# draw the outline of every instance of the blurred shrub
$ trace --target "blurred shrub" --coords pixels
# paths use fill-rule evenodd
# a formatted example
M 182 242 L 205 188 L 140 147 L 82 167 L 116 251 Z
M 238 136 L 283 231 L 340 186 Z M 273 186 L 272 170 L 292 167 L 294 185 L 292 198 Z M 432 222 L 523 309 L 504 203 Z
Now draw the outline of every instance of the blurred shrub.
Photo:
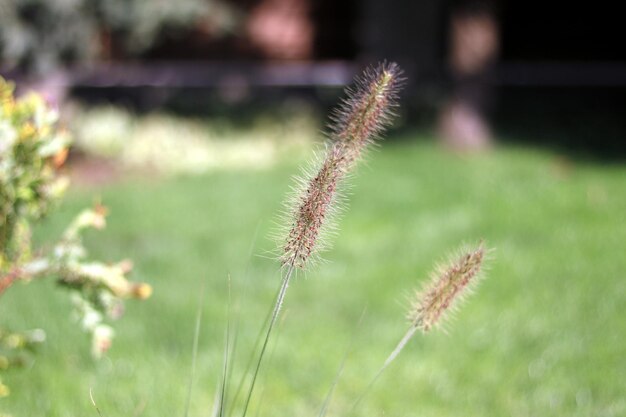
M 78 110 L 73 120 L 73 130 L 76 134 L 76 147 L 89 155 L 115 159 L 126 167 L 134 169 L 149 169 L 165 174 L 197 174 L 216 169 L 261 168 L 272 165 L 283 152 L 308 145 L 317 136 L 318 124 L 309 108 L 292 109 L 291 113 L 283 117 L 266 115 L 258 117 L 247 127 L 239 127 L 231 121 L 215 119 L 201 122 L 193 119 L 160 114 L 138 117 L 120 107 L 103 106 L 95 108 Z M 289 142 L 284 141 L 285 136 L 289 138 Z
M 16 283 L 26 283 L 43 278 L 55 277 L 59 285 L 69 289 L 75 315 L 82 328 L 92 335 L 92 354 L 98 358 L 110 347 L 113 331 L 105 322 L 106 318 L 118 318 L 123 312 L 122 299 L 127 298 L 145 299 L 150 296 L 151 288 L 146 284 L 129 282 L 125 277 L 133 267 L 129 260 L 110 264 L 90 259 L 82 241 L 82 233 L 89 228 L 102 229 L 105 225 L 106 208 L 99 206 L 85 210 L 73 220 L 51 250 L 33 250 L 30 236 L 32 228 L 62 196 L 68 181 L 58 173 L 58 168 L 64 163 L 70 141 L 69 135 L 57 127 L 57 116 L 37 94 L 31 94 L 15 101 L 13 95 L 13 86 L 0 78 L 0 298 Z M 0 371 L 21 362 L 21 351 L 44 338 L 40 332 L 16 333 L 0 329 Z M 0 396 L 8 394 L 8 388 L 0 383 Z
M 49 71 L 64 63 L 88 61 L 99 56 L 113 53 L 122 55 L 133 56 L 141 53 L 159 41 L 165 33 L 171 33 L 199 28 L 210 28 L 211 34 L 218 35 L 234 30 L 239 22 L 239 13 L 231 6 L 219 0 L 51 0 L 0 0 L 0 58 L 5 65 L 41 73 Z
M 70 140 L 68 134 L 55 128 L 57 114 L 48 108 L 40 97 L 34 94 L 29 95 L 18 101 L 13 100 L 12 86 L 0 79 L 0 240 L 0 271 L 4 270 L 9 263 L 18 263 L 29 256 L 29 222 L 37 220 L 46 214 L 51 204 L 61 196 L 67 183 L 65 179 L 56 175 L 56 169 L 63 163 Z
M 76 146 L 87 153 L 103 157 L 119 157 L 123 151 L 124 146 L 128 141 L 134 127 L 134 120 L 131 114 L 118 107 L 110 106 L 102 106 L 93 110 L 79 111 L 72 121 L 75 138 L 75 146 Z
M 45 342 L 45 332 L 40 329 L 22 332 L 9 332 L 0 328 L 0 372 L 8 370 L 10 368 L 18 368 L 26 366 L 32 362 L 32 354 L 40 343 Z M 0 377 L 0 398 L 10 395 L 10 390 L 8 386 L 2 383 L 2 379 Z

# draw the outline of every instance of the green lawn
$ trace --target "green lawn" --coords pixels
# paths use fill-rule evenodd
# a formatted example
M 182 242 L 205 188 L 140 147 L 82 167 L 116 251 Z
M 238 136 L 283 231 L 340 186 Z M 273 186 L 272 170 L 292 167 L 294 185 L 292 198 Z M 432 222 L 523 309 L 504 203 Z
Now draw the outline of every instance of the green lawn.
M 405 297 L 426 278 L 433 264 L 462 243 L 484 239 L 496 250 L 485 281 L 444 330 L 416 337 L 361 404 L 359 416 L 626 416 L 626 191 L 626 167 L 590 161 L 565 162 L 554 154 L 520 148 L 501 148 L 480 156 L 461 157 L 445 153 L 415 133 L 388 143 L 372 154 L 352 182 L 350 202 L 326 261 L 291 283 L 272 359 L 265 364 L 250 416 L 255 416 L 262 396 L 260 416 L 316 416 L 363 310 L 367 309 L 328 415 L 343 417 L 405 330 Z M 97 189 L 74 191 L 36 235 L 42 241 L 57 234 L 73 215 L 99 195 L 110 209 L 109 226 L 102 232 L 89 232 L 88 244 L 93 254 L 111 261 L 130 256 L 136 263 L 135 279 L 151 282 L 155 293 L 148 302 L 128 302 L 126 316 L 116 324 L 116 340 L 107 358 L 95 363 L 89 356 L 89 339 L 71 322 L 66 294 L 47 281 L 14 287 L 0 301 L 1 323 L 15 329 L 43 327 L 49 337 L 31 367 L 3 375 L 13 394 L 0 402 L 0 410 L 15 416 L 98 416 L 88 397 L 90 388 L 103 416 L 182 416 L 189 378 L 195 313 L 203 284 L 206 294 L 191 416 L 209 416 L 221 365 L 226 313 L 227 275 L 232 275 L 235 304 L 239 306 L 238 348 L 233 381 L 238 379 L 278 283 L 278 265 L 266 256 L 275 245 L 268 237 L 300 160 L 292 160 L 262 171 L 221 171 L 201 176 L 159 180 L 139 178 Z

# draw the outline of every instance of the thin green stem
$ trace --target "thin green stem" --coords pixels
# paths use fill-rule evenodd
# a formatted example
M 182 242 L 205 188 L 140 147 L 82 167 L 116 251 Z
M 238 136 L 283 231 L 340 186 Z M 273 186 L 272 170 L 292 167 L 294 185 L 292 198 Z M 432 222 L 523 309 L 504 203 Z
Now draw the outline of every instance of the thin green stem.
M 357 331 L 360 326 L 365 315 L 366 309 L 364 309 L 355 328 L 352 336 L 350 340 L 349 344 L 343 357 L 338 370 L 320 410 L 318 417 L 325 417 L 326 414 L 335 389 L 343 372 L 343 370 L 356 339 Z
M 399 342 L 396 347 L 392 352 L 387 358 L 382 366 L 370 382 L 362 393 L 357 399 L 354 404 L 352 408 L 352 414 L 365 396 L 370 390 L 385 370 L 396 358 L 404 348 L 409 341 L 416 332 L 419 327 L 412 325 L 405 334 Z
M 292 262 L 288 267 L 287 271 L 282 281 L 281 286 L 276 299 L 268 328 L 255 369 L 244 407 L 242 417 L 245 417 L 247 412 L 261 364 L 268 344 L 269 339 L 278 317 L 290 280 L 295 268 Z
M 274 369 L 273 366 L 275 354 L 278 347 L 283 327 L 281 325 L 285 320 L 288 314 L 284 313 L 281 318 L 281 322 L 278 326 L 276 335 L 274 338 L 274 342 L 271 348 L 268 358 L 268 366 L 270 366 L 270 369 Z M 263 401 L 267 386 L 265 384 L 260 391 L 259 404 L 257 408 L 255 416 L 258 417 L 261 415 L 261 411 L 264 403 Z M 270 372 L 267 372 L 264 377 L 265 380 L 268 380 L 270 376 Z
M 199 303 L 197 311 L 194 333 L 194 338 L 193 342 L 192 355 L 191 369 L 188 388 L 187 397 L 185 407 L 184 416 L 187 417 L 189 413 L 191 397 L 192 396 L 193 384 L 195 373 L 197 356 L 198 354 L 198 348 L 202 315 L 202 311 L 204 302 L 205 292 L 205 285 L 203 281 L 202 285 Z
M 234 394 L 230 402 L 230 407 L 226 407 L 228 411 L 227 416 L 231 416 L 240 393 L 245 381 L 245 377 L 252 365 L 254 359 L 254 355 L 261 340 L 263 330 L 268 323 L 272 309 L 269 307 L 266 316 L 260 329 L 257 335 L 243 375 L 239 380 Z M 243 287 L 241 299 L 245 299 L 249 289 L 250 283 L 249 279 L 251 262 L 261 222 L 258 222 L 248 251 L 247 261 L 243 277 Z M 238 302 L 235 305 L 234 337 L 231 352 L 231 362 L 235 362 L 235 357 L 237 350 L 240 331 L 238 331 L 241 316 L 240 306 Z M 232 378 L 234 366 L 230 366 L 228 379 Z
M 219 407 L 219 411 L 218 416 L 223 417 L 224 413 L 228 382 L 228 372 L 230 340 L 230 328 L 231 306 L 231 278 L 229 274 L 228 279 L 228 295 L 227 318 L 227 323 L 226 328 L 225 339 L 223 371 L 221 387 L 221 395 Z
M 265 329 L 270 319 L 272 311 L 272 307 L 268 308 L 268 309 L 262 325 L 255 339 L 252 351 L 245 367 L 244 375 L 241 378 L 238 384 L 233 397 L 231 401 L 231 405 L 230 410 L 232 415 L 232 412 L 243 387 L 245 380 L 245 376 L 248 375 L 251 368 L 253 364 L 254 358 L 254 354 L 259 346 L 261 342 L 263 335 L 263 329 Z

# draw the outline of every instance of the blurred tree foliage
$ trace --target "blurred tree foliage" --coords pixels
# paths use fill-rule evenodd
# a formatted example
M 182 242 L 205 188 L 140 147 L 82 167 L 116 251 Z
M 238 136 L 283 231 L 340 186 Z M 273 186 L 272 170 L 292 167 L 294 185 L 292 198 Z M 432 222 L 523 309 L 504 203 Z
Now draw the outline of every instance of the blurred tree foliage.
M 6 66 L 39 74 L 46 73 L 65 63 L 85 62 L 100 57 L 129 57 L 136 56 L 157 44 L 165 36 L 174 36 L 181 32 L 198 30 L 216 37 L 237 29 L 241 15 L 235 7 L 220 0 L 8 0 L 0 0 L 0 60 Z

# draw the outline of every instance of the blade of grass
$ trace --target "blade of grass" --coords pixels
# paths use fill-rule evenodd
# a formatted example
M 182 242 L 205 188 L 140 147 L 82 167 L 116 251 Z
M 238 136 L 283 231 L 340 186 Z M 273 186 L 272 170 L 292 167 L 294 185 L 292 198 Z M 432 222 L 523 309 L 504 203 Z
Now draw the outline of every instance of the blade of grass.
M 219 410 L 219 400 L 221 392 L 220 393 L 221 380 L 219 377 L 217 380 L 215 392 L 214 394 L 213 407 L 210 415 L 213 417 L 217 417 Z
M 279 343 L 282 330 L 282 325 L 284 322 L 288 312 L 287 310 L 283 315 L 279 324 L 276 336 L 274 339 L 274 343 L 271 349 L 268 359 L 268 363 L 270 366 L 270 370 L 273 363 L 275 355 L 276 349 Z M 260 395 L 258 409 L 257 407 L 256 417 L 259 417 L 263 403 L 263 399 L 265 394 L 265 386 L 263 386 L 262 390 Z M 265 378 L 266 380 L 269 379 L 269 375 L 266 373 Z
M 221 388 L 220 403 L 218 416 L 223 417 L 224 413 L 224 407 L 227 390 L 228 380 L 228 373 L 230 336 L 230 326 L 231 304 L 231 277 L 229 273 L 228 280 L 228 291 L 227 314 L 227 319 L 225 339 L 223 371 Z
M 272 308 L 270 307 L 267 312 L 262 325 L 256 337 L 242 376 L 239 381 L 233 397 L 228 408 L 231 412 L 227 414 L 231 416 L 238 398 L 244 385 L 246 378 L 252 366 L 254 358 L 254 354 L 260 344 L 263 335 L 263 331 L 266 327 L 272 312 Z M 249 286 L 249 273 L 251 261 L 258 234 L 262 222 L 258 222 L 249 248 L 248 259 L 244 274 L 244 282 L 243 291 L 241 298 L 245 299 Z M 240 318 L 241 313 L 239 308 L 239 304 L 237 302 L 234 339 L 231 357 L 233 361 L 238 344 L 239 334 L 238 330 Z M 230 369 L 231 377 L 234 368 L 231 365 Z
M 245 417 L 252 396 L 259 371 L 268 343 L 271 334 L 276 322 L 292 275 L 294 270 L 294 265 L 290 264 L 281 284 L 274 306 L 270 321 L 264 340 L 259 357 L 256 363 L 255 369 L 245 403 L 242 417 Z
M 202 311 L 204 303 L 205 291 L 205 284 L 203 280 L 201 290 L 195 324 L 192 352 L 191 370 L 187 395 L 184 414 L 184 417 L 188 417 L 189 413 L 191 397 L 193 388 L 193 383 L 195 375 L 196 364 L 198 352 L 198 348 L 202 315 Z
M 248 255 L 246 265 L 243 276 L 243 283 L 244 283 L 241 296 L 242 299 L 246 299 L 250 283 L 249 280 L 249 274 L 252 256 L 256 242 L 256 240 L 261 223 L 258 222 L 248 251 Z M 234 304 L 234 326 L 233 333 L 234 333 L 231 351 L 231 362 L 234 362 L 235 360 L 239 338 L 239 325 L 241 318 L 241 310 L 239 301 L 237 300 Z M 238 394 L 243 383 L 243 377 L 239 384 L 236 393 L 230 408 L 234 407 L 235 401 Z M 231 380 L 234 367 L 230 365 L 228 379 Z M 260 340 L 260 335 L 258 337 Z
M 332 383 L 328 393 L 324 401 L 320 410 L 319 417 L 324 417 L 327 412 L 328 407 L 335 389 L 343 372 L 344 367 L 348 357 L 352 350 L 357 335 L 357 331 L 361 324 L 365 315 L 366 310 L 365 308 L 362 312 L 351 337 L 347 348 L 344 354 L 338 370 Z
M 263 336 L 263 332 L 267 325 L 270 319 L 273 308 L 269 307 L 267 313 L 256 337 L 253 347 L 246 365 L 244 369 L 244 372 L 239 382 L 236 390 L 232 400 L 230 410 L 234 409 L 234 405 L 239 397 L 243 388 L 247 375 L 249 375 L 252 367 L 255 356 L 254 354 L 257 350 L 260 345 Z
M 92 389 L 90 386 L 89 393 L 90 399 L 93 405 L 97 412 L 99 417 L 102 417 L 102 415 L 94 399 Z

